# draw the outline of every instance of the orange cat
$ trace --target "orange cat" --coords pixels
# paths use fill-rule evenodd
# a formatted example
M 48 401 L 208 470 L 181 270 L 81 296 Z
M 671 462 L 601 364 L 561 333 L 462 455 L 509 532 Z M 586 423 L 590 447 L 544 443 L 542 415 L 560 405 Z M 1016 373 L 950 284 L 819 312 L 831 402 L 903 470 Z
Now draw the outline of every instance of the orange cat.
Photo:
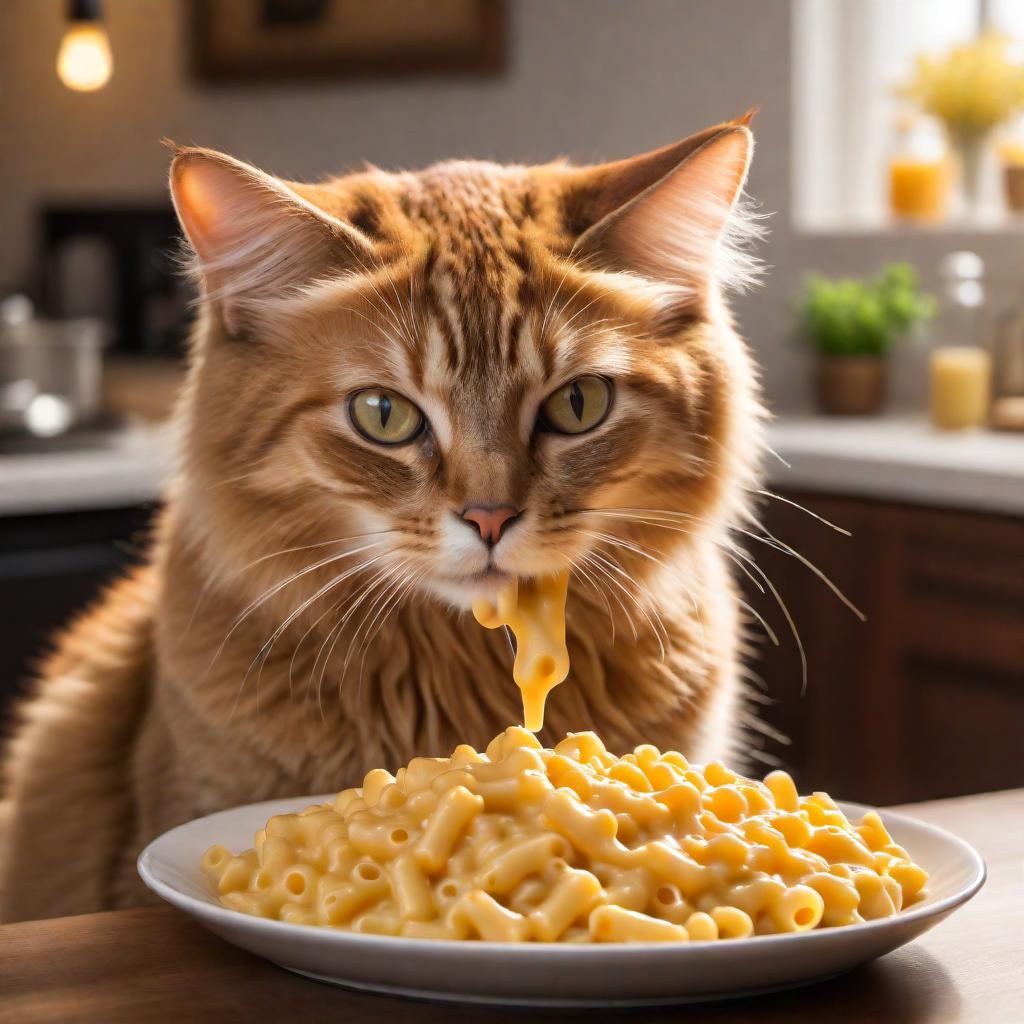
M 445 754 L 460 740 L 479 745 L 522 714 L 505 636 L 474 624 L 469 603 L 509 579 L 572 570 L 567 613 L 572 672 L 549 703 L 546 737 L 594 728 L 616 751 L 647 740 L 696 757 L 731 756 L 742 716 L 737 671 L 738 601 L 729 570 L 730 528 L 744 521 L 759 451 L 760 415 L 751 365 L 725 305 L 724 294 L 752 269 L 735 242 L 752 138 L 744 118 L 633 159 L 591 167 L 444 163 L 414 174 L 369 171 L 313 185 L 284 182 L 215 152 L 185 148 L 175 154 L 170 183 L 204 297 L 179 416 L 179 463 L 146 567 L 117 585 L 61 638 L 23 712 L 7 754 L 0 820 L 0 918 L 7 920 L 91 911 L 143 901 L 133 862 L 145 842 L 175 824 L 231 805 L 350 787 L 371 767 L 402 765 L 414 754 Z

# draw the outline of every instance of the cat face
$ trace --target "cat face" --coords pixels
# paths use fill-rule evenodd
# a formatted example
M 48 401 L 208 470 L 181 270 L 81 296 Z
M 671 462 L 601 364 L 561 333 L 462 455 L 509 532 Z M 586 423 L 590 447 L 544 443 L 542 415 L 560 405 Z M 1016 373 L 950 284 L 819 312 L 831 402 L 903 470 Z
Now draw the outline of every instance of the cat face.
M 690 514 L 697 530 L 728 500 L 736 467 L 728 452 L 750 396 L 749 367 L 722 304 L 726 229 L 749 162 L 750 136 L 744 124 L 719 127 L 632 161 L 581 170 L 562 165 L 525 168 L 466 162 L 442 164 L 415 175 L 368 172 L 316 186 L 285 184 L 216 154 L 185 150 L 176 159 L 171 181 L 180 215 L 195 250 L 206 301 L 190 404 L 189 452 L 206 501 L 228 504 L 278 543 L 346 543 L 364 574 L 377 574 L 380 587 L 416 587 L 461 607 L 510 580 L 573 568 L 614 578 L 623 544 L 637 544 L 636 510 Z M 674 545 L 661 530 L 660 549 Z

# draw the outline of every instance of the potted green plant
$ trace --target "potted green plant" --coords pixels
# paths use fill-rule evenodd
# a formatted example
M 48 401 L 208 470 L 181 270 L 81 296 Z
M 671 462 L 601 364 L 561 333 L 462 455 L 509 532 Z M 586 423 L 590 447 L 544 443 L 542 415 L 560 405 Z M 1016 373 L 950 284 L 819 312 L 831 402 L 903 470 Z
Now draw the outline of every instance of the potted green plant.
M 804 329 L 808 341 L 817 354 L 816 382 L 819 402 L 824 411 L 835 414 L 862 415 L 877 412 L 884 402 L 886 390 L 886 359 L 894 344 L 907 335 L 914 325 L 935 315 L 935 299 L 919 291 L 916 271 L 907 263 L 890 263 L 874 278 L 863 280 L 849 278 L 831 279 L 816 274 L 809 279 L 801 308 Z

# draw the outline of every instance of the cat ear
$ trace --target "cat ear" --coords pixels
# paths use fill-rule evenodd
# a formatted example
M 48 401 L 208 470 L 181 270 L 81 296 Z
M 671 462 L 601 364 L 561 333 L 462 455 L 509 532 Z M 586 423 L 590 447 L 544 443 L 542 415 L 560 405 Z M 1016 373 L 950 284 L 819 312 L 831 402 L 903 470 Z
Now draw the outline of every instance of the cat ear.
M 178 149 L 170 170 L 170 187 L 176 211 L 194 252 L 206 299 L 216 307 L 229 333 L 242 333 L 263 315 L 271 314 L 274 302 L 294 295 L 302 287 L 328 272 L 367 263 L 373 256 L 373 245 L 358 230 L 312 205 L 284 182 L 228 156 L 205 149 Z
M 736 208 L 746 179 L 753 148 L 753 136 L 747 126 L 752 113 L 739 120 L 715 126 L 675 144 L 631 159 L 579 170 L 579 179 L 566 196 L 567 210 L 581 231 L 573 250 L 614 270 L 625 270 L 699 294 L 710 280 L 717 280 L 724 286 L 742 284 L 751 276 L 753 261 L 730 244 L 729 234 L 739 218 Z

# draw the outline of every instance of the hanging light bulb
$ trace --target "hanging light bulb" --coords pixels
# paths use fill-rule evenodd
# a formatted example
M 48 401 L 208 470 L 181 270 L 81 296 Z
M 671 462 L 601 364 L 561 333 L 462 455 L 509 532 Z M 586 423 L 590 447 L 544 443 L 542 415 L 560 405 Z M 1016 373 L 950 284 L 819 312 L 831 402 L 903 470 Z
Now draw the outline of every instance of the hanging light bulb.
M 57 58 L 57 73 L 64 85 L 75 91 L 94 91 L 104 86 L 112 75 L 113 63 L 109 40 L 100 20 L 100 0 L 71 0 L 68 6 L 69 24 L 61 42 Z

